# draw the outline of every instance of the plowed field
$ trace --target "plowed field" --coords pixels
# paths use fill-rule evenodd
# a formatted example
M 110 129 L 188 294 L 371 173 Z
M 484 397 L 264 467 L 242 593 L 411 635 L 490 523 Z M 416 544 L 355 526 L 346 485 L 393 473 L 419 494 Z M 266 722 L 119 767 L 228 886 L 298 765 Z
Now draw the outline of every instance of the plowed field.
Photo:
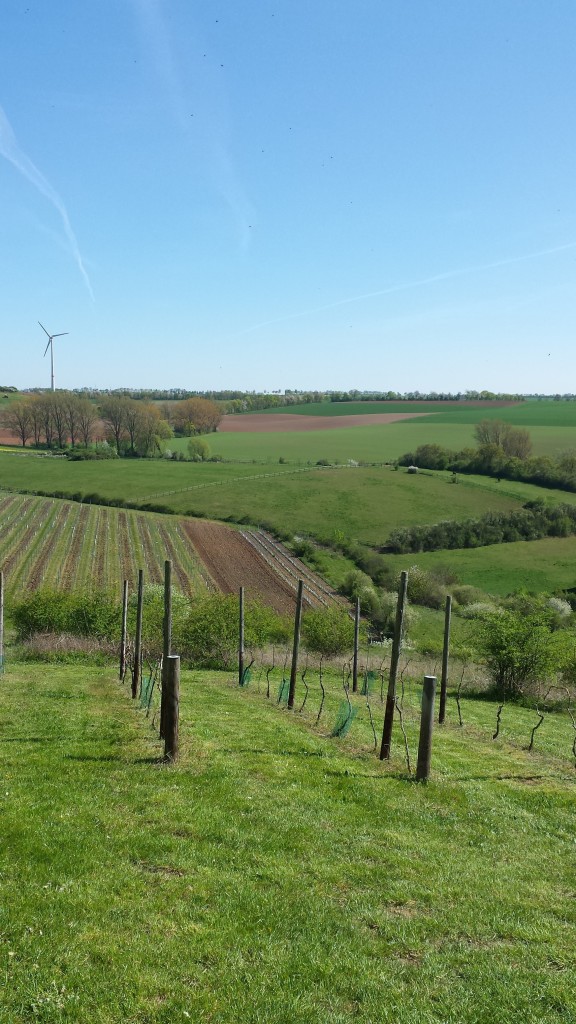
M 243 585 L 248 596 L 257 599 L 281 613 L 290 613 L 294 610 L 298 576 L 305 581 L 304 594 L 305 604 L 311 607 L 322 607 L 337 600 L 320 596 L 326 589 L 326 584 L 295 559 L 291 560 L 294 570 L 292 577 L 281 565 L 276 566 L 273 559 L 268 560 L 254 545 L 248 536 L 219 523 L 190 519 L 183 523 L 184 530 L 217 587 L 224 593 L 234 593 Z
M 241 432 L 266 433 L 343 429 L 355 426 L 368 426 L 380 424 L 388 424 L 429 415 L 428 411 L 420 413 L 383 413 L 341 416 L 311 416 L 282 413 L 262 415 L 256 414 L 224 415 L 218 428 L 218 432 L 233 433 Z

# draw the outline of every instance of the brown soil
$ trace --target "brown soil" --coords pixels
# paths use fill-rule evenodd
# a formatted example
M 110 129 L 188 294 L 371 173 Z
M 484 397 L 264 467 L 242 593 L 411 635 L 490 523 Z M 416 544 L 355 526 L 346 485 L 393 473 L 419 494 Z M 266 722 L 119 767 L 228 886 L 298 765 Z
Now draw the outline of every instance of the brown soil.
M 188 520 L 183 524 L 184 530 L 197 552 L 214 582 L 223 593 L 237 593 L 240 587 L 244 586 L 247 597 L 256 599 L 282 614 L 293 613 L 295 606 L 295 590 L 288 582 L 277 575 L 256 550 L 239 532 L 221 524 L 199 520 Z
M 218 428 L 219 432 L 287 432 L 341 429 L 354 426 L 365 426 L 391 423 L 414 418 L 430 414 L 424 413 L 385 413 L 344 416 L 311 416 L 283 413 L 261 415 L 257 414 L 225 415 Z
M 360 415 L 312 416 L 281 412 L 270 414 L 230 414 L 223 417 L 218 428 L 219 432 L 286 432 L 324 430 L 392 423 L 424 416 L 433 415 L 435 411 L 458 408 L 462 403 L 440 403 L 437 410 L 431 410 L 428 403 L 423 401 L 410 404 L 421 404 L 426 409 L 421 412 L 358 414 Z M 511 401 L 478 401 L 465 402 L 465 408 L 502 408 L 518 404 Z

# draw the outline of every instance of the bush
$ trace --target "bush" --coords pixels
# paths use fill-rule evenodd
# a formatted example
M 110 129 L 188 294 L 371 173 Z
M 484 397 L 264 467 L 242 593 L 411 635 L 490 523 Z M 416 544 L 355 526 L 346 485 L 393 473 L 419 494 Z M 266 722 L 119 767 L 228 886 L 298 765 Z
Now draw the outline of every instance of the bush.
M 12 604 L 12 616 L 16 631 L 18 641 L 26 640 L 37 634 L 68 634 L 76 636 L 110 639 L 119 636 L 119 608 L 117 603 L 106 594 L 97 592 L 87 594 L 79 593 L 68 593 L 42 588 Z
M 510 611 L 503 611 L 499 614 L 493 614 L 486 617 L 477 637 L 478 651 L 484 658 L 494 684 L 496 697 L 501 700 L 517 700 L 522 696 L 527 685 L 551 680 L 568 663 L 573 649 L 566 631 L 553 632 L 548 623 L 539 615 L 525 615 Z
M 337 657 L 353 650 L 354 642 L 354 622 L 348 613 L 339 609 L 330 609 L 326 610 L 315 610 L 306 612 L 302 621 L 302 634 L 304 646 L 310 651 L 324 657 Z

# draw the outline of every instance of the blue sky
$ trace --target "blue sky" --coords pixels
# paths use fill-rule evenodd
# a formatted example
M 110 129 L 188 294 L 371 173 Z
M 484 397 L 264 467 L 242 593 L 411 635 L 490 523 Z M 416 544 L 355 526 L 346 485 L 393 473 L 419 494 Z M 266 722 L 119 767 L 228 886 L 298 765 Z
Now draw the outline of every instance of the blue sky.
M 0 45 L 0 268 L 2 278 L 0 384 L 49 385 L 49 369 L 38 319 L 52 332 L 69 331 L 56 345 L 56 386 L 232 388 L 490 389 L 532 392 L 574 391 L 576 303 L 575 79 L 576 5 L 568 0 L 225 0 L 3 0 Z

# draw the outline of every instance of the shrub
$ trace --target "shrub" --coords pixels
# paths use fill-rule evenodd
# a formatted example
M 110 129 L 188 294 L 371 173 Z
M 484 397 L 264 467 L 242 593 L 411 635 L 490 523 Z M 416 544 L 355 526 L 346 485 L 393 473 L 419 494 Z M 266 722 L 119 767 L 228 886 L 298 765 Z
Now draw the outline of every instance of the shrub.
M 354 643 L 354 622 L 347 612 L 336 609 L 315 610 L 304 613 L 302 624 L 302 633 L 304 645 L 308 650 L 324 657 L 336 657 L 352 651 Z
M 477 636 L 478 651 L 484 658 L 494 684 L 496 696 L 501 700 L 507 699 L 516 700 L 522 696 L 526 685 L 550 680 L 558 671 L 568 664 L 572 646 L 565 631 L 552 632 L 547 622 L 539 615 L 525 615 L 506 610 L 486 617 Z
M 85 593 L 68 593 L 42 588 L 13 603 L 12 608 L 12 616 L 19 641 L 28 639 L 37 634 L 62 634 L 66 633 L 76 636 L 110 639 L 118 636 L 119 626 L 119 609 L 117 603 L 107 594 L 97 592 Z

